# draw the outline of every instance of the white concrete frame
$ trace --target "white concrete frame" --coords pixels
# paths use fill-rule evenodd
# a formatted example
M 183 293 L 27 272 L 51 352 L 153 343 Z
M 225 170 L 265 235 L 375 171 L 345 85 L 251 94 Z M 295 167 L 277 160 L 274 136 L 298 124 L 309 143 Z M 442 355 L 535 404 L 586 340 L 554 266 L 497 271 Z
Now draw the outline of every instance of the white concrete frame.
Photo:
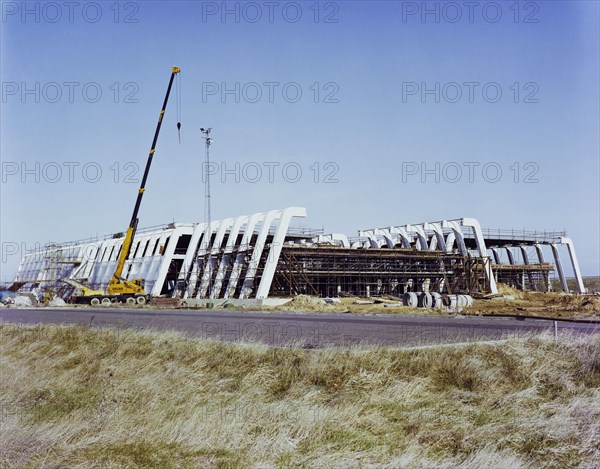
M 239 298 L 267 298 L 292 218 L 306 218 L 306 208 L 290 207 L 283 210 L 274 210 L 212 222 L 210 227 L 204 223 L 190 224 L 177 223 L 138 232 L 133 242 L 132 253 L 125 266 L 125 278 L 146 278 L 146 290 L 153 295 L 160 295 L 172 260 L 181 260 L 182 264 L 172 296 L 206 298 L 233 298 L 239 290 Z M 506 249 L 509 263 L 515 264 L 515 257 L 509 245 L 493 246 L 488 250 L 479 222 L 472 217 L 387 227 L 360 231 L 359 235 L 364 239 L 351 243 L 345 234 L 336 233 L 314 237 L 313 244 L 326 243 L 346 248 L 363 249 L 387 247 L 448 252 L 458 251 L 465 256 L 471 255 L 465 244 L 465 236 L 475 240 L 477 257 L 489 257 L 497 264 L 501 263 L 500 249 Z M 96 288 L 106 288 L 115 267 L 123 237 L 110 237 L 104 239 L 65 244 L 54 248 L 46 247 L 28 253 L 23 257 L 15 278 L 15 282 L 49 280 L 52 275 L 86 282 Z M 576 281 L 576 288 L 581 293 L 585 292 L 573 241 L 565 236 L 552 240 L 524 242 L 515 241 L 514 247 L 521 249 L 524 264 L 529 264 L 531 260 L 525 246 L 534 246 L 539 263 L 544 263 L 543 245 L 550 246 L 556 268 L 563 290 L 569 291 L 558 247 L 566 246 Z M 183 234 L 191 237 L 185 253 L 174 254 L 178 240 Z M 490 261 L 486 263 L 485 273 L 492 292 L 498 292 Z M 62 260 L 58 273 L 50 274 L 49 259 L 59 254 Z M 261 282 L 256 286 L 256 275 L 260 270 Z M 271 243 L 266 245 L 269 234 L 273 235 Z M 241 243 L 236 246 L 237 239 L 241 233 Z M 268 249 L 268 255 L 263 257 L 264 249 Z
M 351 247 L 374 247 L 389 244 L 388 235 L 395 242 L 399 239 L 405 248 L 413 247 L 419 250 L 434 250 L 452 252 L 457 249 L 460 254 L 467 256 L 469 252 L 465 245 L 465 233 L 470 234 L 475 241 L 477 246 L 476 252 L 479 257 L 490 257 L 484 236 L 479 221 L 472 217 L 425 223 L 396 226 L 385 229 L 360 230 L 358 235 L 369 240 L 365 245 L 355 242 Z M 555 266 L 564 291 L 568 291 L 565 273 L 560 258 L 558 248 L 561 244 L 567 247 L 570 261 L 576 281 L 576 288 L 579 293 L 584 293 L 585 290 L 573 242 L 570 238 L 560 237 L 554 242 L 543 241 L 537 242 L 533 240 L 526 244 L 522 244 L 516 241 L 514 246 L 490 247 L 491 259 L 497 264 L 501 263 L 499 249 L 505 249 L 510 264 L 515 266 L 516 262 L 512 247 L 520 248 L 524 265 L 530 264 L 531 260 L 526 250 L 526 246 L 534 246 L 539 263 L 544 263 L 543 245 L 551 245 Z M 490 283 L 492 293 L 497 291 L 496 281 L 492 273 L 491 262 L 487 262 L 486 277 Z

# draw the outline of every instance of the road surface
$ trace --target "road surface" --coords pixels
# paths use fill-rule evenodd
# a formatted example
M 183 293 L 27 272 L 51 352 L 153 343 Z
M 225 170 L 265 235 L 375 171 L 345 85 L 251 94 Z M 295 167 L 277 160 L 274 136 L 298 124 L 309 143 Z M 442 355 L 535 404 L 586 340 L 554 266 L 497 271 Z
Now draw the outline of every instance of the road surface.
M 206 310 L 196 311 L 189 310 L 63 307 L 65 308 L 0 308 L 0 322 L 15 324 L 80 324 L 101 327 L 133 328 L 139 330 L 166 331 L 177 331 L 189 337 L 202 337 L 225 341 L 243 341 L 260 342 L 274 346 L 297 345 L 308 347 L 318 347 L 330 345 L 377 344 L 392 346 L 412 346 L 503 339 L 529 332 L 554 331 L 555 326 L 559 332 L 568 331 L 575 333 L 600 333 L 600 324 L 576 323 L 531 319 L 469 317 L 364 315 L 337 313 L 271 313 L 255 311 Z

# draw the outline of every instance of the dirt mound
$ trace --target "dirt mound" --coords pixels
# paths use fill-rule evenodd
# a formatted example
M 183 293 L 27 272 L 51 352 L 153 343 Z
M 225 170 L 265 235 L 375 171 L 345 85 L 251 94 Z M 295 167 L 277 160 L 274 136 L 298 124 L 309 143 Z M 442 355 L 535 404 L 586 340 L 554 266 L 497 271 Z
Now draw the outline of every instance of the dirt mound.
M 568 310 L 581 310 L 591 312 L 600 312 L 600 296 L 578 295 L 546 294 L 546 303 L 550 305 L 555 305 L 560 306 Z
M 279 311 L 334 311 L 337 309 L 332 305 L 328 304 L 320 298 L 307 295 L 298 295 L 292 299 L 292 300 L 285 304 L 276 308 Z
M 513 297 L 515 299 L 524 299 L 525 297 L 525 292 L 521 291 L 522 290 L 515 289 L 507 285 L 502 283 L 497 283 L 498 292 L 504 295 L 509 295 Z

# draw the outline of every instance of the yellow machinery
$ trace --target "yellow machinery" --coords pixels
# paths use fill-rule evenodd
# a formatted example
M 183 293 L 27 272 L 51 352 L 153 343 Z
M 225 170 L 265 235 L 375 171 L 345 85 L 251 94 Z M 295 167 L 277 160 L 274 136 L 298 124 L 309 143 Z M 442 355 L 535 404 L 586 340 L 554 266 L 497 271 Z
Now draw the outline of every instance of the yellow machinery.
M 78 282 L 69 279 L 63 281 L 81 290 L 81 296 L 74 299 L 78 302 L 88 302 L 94 305 L 102 304 L 106 305 L 116 301 L 125 301 L 130 304 L 144 304 L 147 298 L 144 288 L 144 279 L 127 279 L 122 276 L 125 264 L 130 252 L 132 243 L 136 232 L 138 221 L 137 217 L 145 189 L 147 179 L 151 165 L 166 108 L 175 76 L 181 71 L 178 67 L 173 67 L 166 94 L 159 117 L 152 144 L 132 215 L 125 237 L 114 274 L 110 280 L 106 292 L 92 289 Z M 176 127 L 180 128 L 179 121 Z

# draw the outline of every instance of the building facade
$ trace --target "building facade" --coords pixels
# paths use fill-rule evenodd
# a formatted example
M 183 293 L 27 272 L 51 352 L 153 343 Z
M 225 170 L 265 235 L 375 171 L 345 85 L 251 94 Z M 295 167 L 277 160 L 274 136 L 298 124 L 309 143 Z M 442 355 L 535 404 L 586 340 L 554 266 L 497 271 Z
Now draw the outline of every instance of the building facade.
M 307 217 L 306 208 L 290 207 L 282 210 L 274 210 L 215 221 L 208 226 L 204 223 L 176 223 L 140 230 L 136 234 L 124 272 L 125 279 L 144 278 L 146 292 L 152 295 L 176 298 L 253 298 L 262 299 L 271 296 L 286 296 L 303 293 L 325 296 L 348 294 L 363 296 L 395 295 L 410 291 L 468 292 L 497 293 L 497 282 L 507 283 L 516 288 L 546 291 L 549 287 L 550 274 L 555 270 L 566 292 L 566 275 L 559 252 L 566 248 L 579 293 L 584 289 L 573 242 L 562 232 L 521 232 L 509 230 L 483 230 L 476 219 L 464 218 L 360 230 L 355 238 L 337 233 L 325 235 L 321 231 L 293 228 L 293 221 Z M 105 289 L 114 271 L 124 238 L 123 232 L 100 239 L 49 245 L 23 257 L 14 282 L 24 290 L 52 288 L 66 299 L 75 292 L 61 280 L 71 279 L 97 289 Z

